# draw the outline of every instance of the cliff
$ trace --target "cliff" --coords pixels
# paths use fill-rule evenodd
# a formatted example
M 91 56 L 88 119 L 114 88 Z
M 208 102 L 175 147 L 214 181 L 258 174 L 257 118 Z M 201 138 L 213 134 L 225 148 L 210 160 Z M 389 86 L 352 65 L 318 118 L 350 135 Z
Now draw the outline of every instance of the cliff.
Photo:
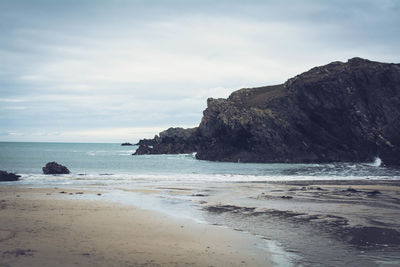
M 182 128 L 170 128 L 162 132 L 157 135 L 152 139 L 142 139 L 135 145 L 139 145 L 139 147 L 133 155 L 154 154 L 172 154 L 191 153 L 197 151 L 200 140 L 197 133 L 197 127 L 195 128 L 184 129 Z
M 291 79 L 280 85 L 243 89 L 234 92 L 226 99 L 208 99 L 206 109 L 199 127 L 184 131 L 188 131 L 184 138 L 174 134 L 161 138 L 163 146 L 169 148 L 162 153 L 183 153 L 197 151 L 197 158 L 216 161 L 267 162 L 359 162 L 372 161 L 374 157 L 379 156 L 385 164 L 400 164 L 400 64 L 379 63 L 359 58 L 354 58 L 345 63 L 334 62 L 324 66 L 314 68 Z M 161 151 L 149 149 L 149 153 Z

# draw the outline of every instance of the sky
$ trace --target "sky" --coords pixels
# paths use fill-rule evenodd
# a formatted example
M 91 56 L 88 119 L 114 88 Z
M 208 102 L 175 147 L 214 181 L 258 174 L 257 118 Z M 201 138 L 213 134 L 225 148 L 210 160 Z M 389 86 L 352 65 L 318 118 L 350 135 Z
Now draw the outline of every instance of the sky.
M 324 1 L 302 0 L 293 1 L 179 0 L 108 0 L 52 0 L 0 0 L 0 141 L 69 142 L 135 142 L 141 138 L 149 138 L 169 127 L 193 127 L 199 124 L 208 97 L 226 97 L 236 89 L 278 84 L 313 67 L 335 61 L 345 61 L 355 56 L 377 61 L 400 63 L 400 0 L 336 0 Z

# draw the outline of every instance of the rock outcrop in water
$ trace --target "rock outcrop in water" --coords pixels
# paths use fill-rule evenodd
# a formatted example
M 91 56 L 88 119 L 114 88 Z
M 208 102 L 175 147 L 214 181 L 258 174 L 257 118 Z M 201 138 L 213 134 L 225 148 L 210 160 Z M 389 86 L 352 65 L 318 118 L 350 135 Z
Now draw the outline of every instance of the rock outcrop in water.
M 197 133 L 197 128 L 191 128 L 187 129 L 179 128 L 170 128 L 160 133 L 152 139 L 144 139 L 139 141 L 139 143 L 135 144 L 140 146 L 133 155 L 152 154 L 172 154 L 191 153 L 197 151 L 199 145 L 201 141 Z
M 400 64 L 379 63 L 359 58 L 354 58 L 345 63 L 334 62 L 324 66 L 314 68 L 291 79 L 280 85 L 243 89 L 234 92 L 226 99 L 208 99 L 206 109 L 199 127 L 175 132 L 170 129 L 152 139 L 152 146 L 139 143 L 137 154 L 144 150 L 148 154 L 197 152 L 197 159 L 218 161 L 311 163 L 312 162 L 360 162 L 371 161 L 378 155 L 386 165 L 400 165 Z
M 0 182 L 3 181 L 18 181 L 21 176 L 19 175 L 17 175 L 13 173 L 9 173 L 5 171 L 1 171 L 0 169 Z
M 120 145 L 122 146 L 132 146 L 132 144 L 128 142 L 125 142 Z
M 70 172 L 67 167 L 64 166 L 55 162 L 50 162 L 46 164 L 45 167 L 42 168 L 44 174 L 69 174 Z

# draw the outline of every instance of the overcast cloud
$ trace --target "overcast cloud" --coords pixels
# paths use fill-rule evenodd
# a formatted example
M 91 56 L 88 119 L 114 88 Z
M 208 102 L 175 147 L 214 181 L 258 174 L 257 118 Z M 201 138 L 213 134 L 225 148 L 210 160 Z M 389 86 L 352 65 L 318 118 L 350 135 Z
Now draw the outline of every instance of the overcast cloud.
M 160 1 L 42 1 L 1 0 L 0 7 L 0 141 L 45 141 L 112 142 L 135 141 L 142 137 L 149 137 L 170 126 L 192 127 L 199 123 L 208 97 L 226 97 L 235 89 L 283 83 L 291 77 L 315 66 L 339 60 L 343 61 L 356 56 L 378 61 L 400 62 L 400 0 L 373 1 Z

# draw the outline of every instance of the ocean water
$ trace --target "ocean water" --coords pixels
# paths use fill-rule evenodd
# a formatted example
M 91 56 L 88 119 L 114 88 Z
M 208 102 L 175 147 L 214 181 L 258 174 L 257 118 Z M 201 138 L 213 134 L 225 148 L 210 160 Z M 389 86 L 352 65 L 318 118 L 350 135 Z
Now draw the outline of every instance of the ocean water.
M 207 207 L 211 205 L 227 205 L 243 207 L 254 207 L 258 210 L 275 208 L 279 210 L 296 210 L 300 212 L 314 213 L 329 209 L 329 205 L 319 203 L 295 204 L 280 199 L 271 201 L 267 199 L 260 198 L 261 194 L 278 192 L 280 183 L 302 181 L 357 180 L 361 181 L 376 180 L 386 181 L 400 180 L 400 169 L 381 166 L 380 160 L 368 163 L 301 164 L 262 164 L 213 162 L 196 160 L 193 154 L 169 155 L 153 155 L 131 156 L 137 147 L 106 143 L 22 143 L 0 142 L 0 169 L 22 175 L 21 181 L 1 183 L 5 185 L 22 184 L 33 187 L 57 187 L 101 190 L 103 199 L 139 206 L 145 209 L 157 210 L 173 216 L 193 219 L 202 223 L 216 224 L 246 232 L 261 237 L 258 246 L 263 246 L 273 253 L 276 262 L 283 266 L 297 265 L 308 266 L 395 266 L 400 263 L 400 252 L 397 247 L 365 251 L 333 238 L 331 233 L 317 231 L 313 225 L 286 220 L 282 220 L 282 216 L 259 215 L 255 216 L 242 211 L 226 212 L 208 212 Z M 42 167 L 49 161 L 55 161 L 68 167 L 72 172 L 68 175 L 42 175 Z M 85 198 L 93 198 L 87 194 L 66 197 Z M 398 216 L 400 221 L 400 214 L 394 214 L 394 221 Z
M 0 142 L 0 169 L 15 172 L 23 175 L 23 180 L 28 182 L 42 174 L 42 168 L 47 162 L 55 161 L 66 166 L 71 170 L 72 174 L 64 177 L 72 178 L 76 175 L 84 174 L 88 176 L 95 176 L 101 180 L 116 179 L 128 181 L 132 180 L 151 179 L 173 181 L 210 181 L 233 182 L 266 181 L 297 180 L 346 179 L 350 180 L 359 179 L 400 179 L 400 169 L 379 167 L 379 158 L 374 162 L 361 164 L 347 163 L 325 164 L 262 164 L 213 162 L 196 160 L 194 155 L 189 154 L 171 155 L 153 155 L 131 156 L 137 147 L 106 143 L 28 143 Z M 44 176 L 43 180 L 37 179 L 37 181 L 46 183 L 48 177 Z M 97 175 L 107 176 L 102 178 Z

